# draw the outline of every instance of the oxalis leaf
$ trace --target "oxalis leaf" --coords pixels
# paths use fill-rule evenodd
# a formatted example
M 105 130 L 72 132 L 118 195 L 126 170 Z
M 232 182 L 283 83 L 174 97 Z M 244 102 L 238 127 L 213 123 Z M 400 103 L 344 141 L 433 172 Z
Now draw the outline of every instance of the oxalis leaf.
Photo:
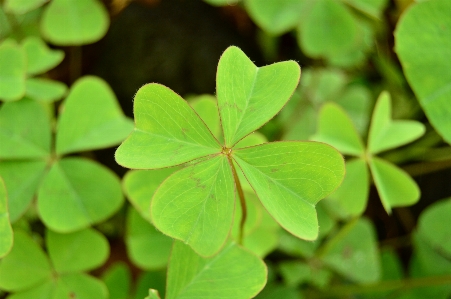
M 9 219 L 8 207 L 7 202 L 7 194 L 5 185 L 2 178 L 0 176 L 0 258 L 8 254 L 12 247 L 13 243 L 13 233 Z
M 333 148 L 325 144 L 312 142 L 284 142 L 255 145 L 256 141 L 239 142 L 272 118 L 285 105 L 297 86 L 300 75 L 299 65 L 293 61 L 282 62 L 260 68 L 256 67 L 242 51 L 234 46 L 224 52 L 219 62 L 217 76 L 217 87 L 218 107 L 224 138 L 224 145 L 220 144 L 194 110 L 180 97 L 166 87 L 156 84 L 145 85 L 136 94 L 134 103 L 135 129 L 116 151 L 116 161 L 125 167 L 143 169 L 154 169 L 174 166 L 189 162 L 188 166 L 174 173 L 162 183 L 153 196 L 150 209 L 150 218 L 154 225 L 165 234 L 189 244 L 198 255 L 211 256 L 221 251 L 229 235 L 234 217 L 235 193 L 242 194 L 241 185 L 237 171 L 241 170 L 248 182 L 270 214 L 285 228 L 298 237 L 313 240 L 319 235 L 315 203 L 333 191 L 341 183 L 344 173 L 344 162 L 342 156 Z M 143 201 L 142 208 L 148 204 Z M 246 200 L 240 195 L 240 201 Z

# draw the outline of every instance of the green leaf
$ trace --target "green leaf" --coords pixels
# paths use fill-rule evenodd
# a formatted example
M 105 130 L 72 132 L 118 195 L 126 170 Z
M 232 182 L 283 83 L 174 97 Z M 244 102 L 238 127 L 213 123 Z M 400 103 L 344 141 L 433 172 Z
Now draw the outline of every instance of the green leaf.
M 333 148 L 325 144 L 313 142 L 276 142 L 237 150 L 233 152 L 233 156 L 264 206 L 280 225 L 296 236 L 308 240 L 315 240 L 318 235 L 318 225 L 315 207 L 316 203 L 337 188 L 344 176 L 344 162 L 342 156 Z
M 148 295 L 149 291 L 149 288 L 153 289 L 158 290 L 162 297 L 165 298 L 166 274 L 166 270 L 161 271 L 142 272 L 137 279 L 134 296 L 131 298 L 136 299 L 141 299 Z
M 262 144 L 268 142 L 267 138 L 262 134 L 258 132 L 253 132 L 255 133 L 252 133 L 241 140 L 234 146 L 234 149 L 242 148 L 257 145 Z
M 18 161 L 0 161 L 0 174 L 3 178 L 9 195 L 9 216 L 12 223 L 18 220 L 26 210 L 30 204 L 39 185 L 46 170 L 46 161 Z
M 340 209 L 346 218 L 361 215 L 364 211 L 366 207 L 369 193 L 370 183 L 369 171 L 365 161 L 361 159 L 355 159 L 346 161 L 346 174 L 342 184 L 340 186 L 334 193 L 329 196 L 329 198 L 337 203 Z
M 267 33 L 275 35 L 279 35 L 288 31 L 295 27 L 301 20 L 301 14 L 305 8 L 307 1 L 293 0 L 267 0 L 263 1 L 255 0 L 246 0 L 245 5 L 246 9 L 250 16 L 257 24 L 260 27 Z
M 121 206 L 123 202 L 123 198 L 119 178 L 109 169 L 104 166 L 82 158 L 64 158 L 54 164 L 43 181 L 38 193 L 38 209 L 41 219 L 47 227 L 57 232 L 65 233 L 72 232 L 102 221 L 114 214 Z
M 373 156 L 369 162 L 370 169 L 377 189 L 383 205 L 388 214 L 390 213 L 392 207 L 407 206 L 415 204 L 420 199 L 420 192 L 419 188 L 415 182 L 407 173 L 390 163 Z
M 204 123 L 189 105 L 179 96 L 167 87 L 157 84 L 147 84 L 139 89 L 135 96 L 134 103 L 135 128 L 133 132 L 120 146 L 116 152 L 116 161 L 124 167 L 140 169 L 152 169 L 178 165 L 205 156 L 221 152 L 221 147 Z
M 52 102 L 60 99 L 64 96 L 67 91 L 67 88 L 65 84 L 61 82 L 43 78 L 28 78 L 26 81 L 26 95 L 31 98 L 39 101 L 48 102 Z
M 47 230 L 46 237 L 46 243 L 48 252 L 54 268 L 58 273 L 63 273 L 85 271 L 89 271 L 99 267 L 105 262 L 109 255 L 109 246 L 108 241 L 104 235 L 93 229 L 85 229 L 74 233 L 62 234 Z
M 321 259 L 334 270 L 351 280 L 358 283 L 369 283 L 376 282 L 380 277 L 381 272 L 380 265 L 380 258 L 377 246 L 376 234 L 371 222 L 364 218 L 361 218 L 348 224 L 328 243 L 324 249 Z
M 451 106 L 449 102 L 451 95 L 451 63 L 448 50 L 451 46 L 451 19 L 448 13 L 451 9 L 451 2 L 447 0 L 436 0 L 418 3 L 409 7 L 399 20 L 395 33 L 395 49 L 400 59 L 404 72 L 418 99 L 421 106 L 434 127 L 448 143 L 451 143 Z
M 318 0 L 311 3 L 310 11 L 304 14 L 304 17 L 298 29 L 299 34 L 298 39 L 302 48 L 306 54 L 312 57 L 334 57 L 351 49 L 358 40 L 359 30 L 357 22 L 351 12 L 340 1 L 330 0 Z
M 206 2 L 211 5 L 216 6 L 234 5 L 235 4 L 241 1 L 242 0 L 203 0 Z
M 48 71 L 58 65 L 63 60 L 64 56 L 64 52 L 61 50 L 56 50 L 50 49 L 44 41 L 38 37 L 34 36 L 30 36 L 23 41 L 22 46 L 26 53 L 27 57 L 27 73 L 30 75 L 34 75 L 44 73 Z
M 13 245 L 13 233 L 10 222 L 9 218 L 8 207 L 8 202 L 7 191 L 3 180 L 0 175 L 0 258 L 2 258 L 9 253 Z
M 43 14 L 40 27 L 42 36 L 52 43 L 64 46 L 89 44 L 100 40 L 106 33 L 109 26 L 109 16 L 107 11 L 101 2 L 97 0 L 79 0 L 75 1 L 69 0 L 53 0 L 46 8 Z
M 44 281 L 51 279 L 52 272 L 50 263 L 47 257 L 39 246 L 35 242 L 32 238 L 20 230 L 16 230 L 14 233 L 14 244 L 12 249 L 8 255 L 1 260 L 0 267 L 0 288 L 7 291 L 17 291 L 24 290 Z
M 127 299 L 130 292 L 131 286 L 131 281 L 132 279 L 130 270 L 127 265 L 123 262 L 117 262 L 109 267 L 102 275 L 102 279 L 106 285 L 108 289 L 109 293 L 109 299 Z
M 300 239 L 295 237 L 287 232 L 282 230 L 279 235 L 280 235 L 279 239 L 279 249 L 283 252 L 296 257 L 311 258 L 314 256 L 316 250 L 319 245 L 319 240 L 313 242 Z
M 130 259 L 133 263 L 142 269 L 151 270 L 162 268 L 167 265 L 173 240 L 160 232 L 151 224 L 140 216 L 136 210 L 132 208 L 130 208 L 127 215 L 127 225 L 125 239 L 127 247 L 127 252 Z
M 383 11 L 386 6 L 388 1 L 386 0 L 344 0 L 343 2 L 347 3 L 349 5 L 354 8 L 359 10 L 374 18 L 379 19 Z
M 36 286 L 21 292 L 11 294 L 6 298 L 11 299 L 27 299 L 31 298 L 36 299 L 47 299 L 52 298 L 53 292 L 56 285 L 56 281 L 48 280 L 44 283 Z
M 35 9 L 41 6 L 46 2 L 49 0 L 6 0 L 4 4 L 4 9 L 9 12 L 16 14 L 23 14 Z
M 336 104 L 332 103 L 328 103 L 323 105 L 319 113 L 318 126 L 318 131 L 312 138 L 313 140 L 327 143 L 333 146 L 343 154 L 359 156 L 364 154 L 365 148 L 362 140 L 352 122 L 343 109 Z
M 121 142 L 132 131 L 132 124 L 130 120 L 124 116 L 115 96 L 113 92 L 106 82 L 98 77 L 90 76 L 86 76 L 76 81 L 71 88 L 68 96 L 63 104 L 63 111 L 59 117 L 56 138 L 56 152 L 61 155 L 81 151 L 96 149 L 113 146 Z
M 189 245 L 198 253 L 203 256 L 210 256 L 218 252 L 225 243 L 232 225 L 235 201 L 233 174 L 227 158 L 223 155 L 219 155 L 210 159 L 185 168 L 171 175 L 157 190 L 151 202 L 151 217 L 156 227 L 164 233 Z
M 225 144 L 228 149 L 232 147 L 245 136 L 256 130 L 268 121 L 278 113 L 290 98 L 299 82 L 300 74 L 300 69 L 298 64 L 293 61 L 286 61 L 259 68 L 255 66 L 251 60 L 237 47 L 229 47 L 223 54 L 218 64 L 217 77 L 217 90 L 218 106 L 224 133 Z
M 127 172 L 123 180 L 124 192 L 129 200 L 142 217 L 150 221 L 150 205 L 152 197 L 159 186 L 167 177 L 180 168 L 175 167 L 173 168 L 166 168 L 154 170 L 135 170 Z
M 160 299 L 160 297 L 158 291 L 153 289 L 149 289 L 149 296 L 148 296 L 144 299 Z
M 300 261 L 286 261 L 279 264 L 280 270 L 281 275 L 284 281 L 286 286 L 296 286 L 300 284 L 309 280 L 311 275 L 311 271 L 309 266 L 305 263 Z
M 9 101 L 18 100 L 25 95 L 26 59 L 25 53 L 19 45 L 14 41 L 9 39 L 0 43 L 0 100 Z
M 451 226 L 451 200 L 447 199 L 433 204 L 423 211 L 420 216 L 418 226 L 418 234 L 426 241 L 438 252 L 443 254 L 446 256 L 451 257 L 451 241 L 449 229 Z
M 45 158 L 50 155 L 51 137 L 51 126 L 49 116 L 43 105 L 27 98 L 22 100 L 3 104 L 0 109 L 0 158 L 7 159 L 18 159 L 41 158 Z
M 189 103 L 191 106 L 205 123 L 214 136 L 215 136 L 218 140 L 222 132 L 218 111 L 217 105 L 217 101 L 215 97 L 211 95 L 206 94 L 204 95 L 200 95 L 189 101 Z
M 172 251 L 168 272 L 167 290 L 166 299 L 199 298 L 245 299 L 254 297 L 263 287 L 266 282 L 267 270 L 265 264 L 258 258 L 249 252 L 240 248 L 232 242 L 227 245 L 216 255 L 210 258 L 204 258 L 199 256 L 188 246 L 176 241 Z
M 423 135 L 425 131 L 425 126 L 421 123 L 416 121 L 400 120 L 395 121 L 391 120 L 391 102 L 389 92 L 382 92 L 376 103 L 373 113 L 368 139 L 368 151 L 373 154 L 374 154 L 406 144 L 417 139 Z
M 65 298 L 88 299 L 108 299 L 108 290 L 104 283 L 98 279 L 83 273 L 71 273 L 62 275 L 58 278 L 56 287 L 54 291 L 53 298 Z

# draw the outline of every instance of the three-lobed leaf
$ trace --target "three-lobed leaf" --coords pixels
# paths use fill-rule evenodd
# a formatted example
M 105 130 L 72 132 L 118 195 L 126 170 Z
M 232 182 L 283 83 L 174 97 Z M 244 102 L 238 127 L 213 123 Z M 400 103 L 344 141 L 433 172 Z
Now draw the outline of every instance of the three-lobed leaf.
M 26 54 L 27 58 L 27 75 L 34 75 L 44 73 L 58 65 L 62 61 L 64 57 L 64 52 L 61 50 L 54 50 L 50 49 L 44 41 L 38 37 L 34 36 L 30 36 L 23 41 L 22 46 Z

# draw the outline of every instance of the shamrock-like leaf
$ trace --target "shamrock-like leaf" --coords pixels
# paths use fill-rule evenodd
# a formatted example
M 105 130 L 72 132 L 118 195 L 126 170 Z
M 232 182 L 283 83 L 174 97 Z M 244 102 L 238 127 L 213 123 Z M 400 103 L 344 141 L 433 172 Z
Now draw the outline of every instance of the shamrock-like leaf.
M 19 100 L 25 93 L 26 65 L 26 56 L 24 50 L 14 41 L 9 39 L 4 41 L 0 44 L 0 100 L 9 101 Z
M 26 95 L 31 98 L 40 101 L 46 102 L 50 102 L 58 100 L 63 97 L 67 90 L 67 88 L 65 84 L 61 82 L 44 78 L 28 78 L 26 81 Z
M 30 75 L 34 75 L 44 73 L 58 65 L 62 61 L 64 57 L 64 52 L 61 50 L 51 50 L 43 40 L 35 36 L 31 36 L 26 38 L 23 42 L 22 46 L 26 53 L 27 57 L 27 73 Z
M 2 178 L 0 176 L 0 258 L 6 255 L 10 251 L 13 244 L 13 233 L 10 222 L 9 218 L 8 207 L 8 201 L 6 189 L 5 185 Z
M 21 0 L 6 0 L 4 6 L 5 10 L 16 14 L 23 14 L 37 8 L 49 0 L 25 0 L 27 1 Z

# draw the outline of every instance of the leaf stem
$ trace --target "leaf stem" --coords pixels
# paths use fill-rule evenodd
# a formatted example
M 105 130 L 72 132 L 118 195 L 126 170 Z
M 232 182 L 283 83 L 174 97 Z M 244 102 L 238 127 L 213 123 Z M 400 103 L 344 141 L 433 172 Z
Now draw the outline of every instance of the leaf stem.
M 247 216 L 247 212 L 244 194 L 243 190 L 234 165 L 232 157 L 229 155 L 227 155 L 229 163 L 231 166 L 234 179 L 236 187 L 240 200 L 242 215 L 241 219 L 239 232 L 238 243 L 240 245 L 242 245 L 243 241 L 244 230 L 244 226 Z

